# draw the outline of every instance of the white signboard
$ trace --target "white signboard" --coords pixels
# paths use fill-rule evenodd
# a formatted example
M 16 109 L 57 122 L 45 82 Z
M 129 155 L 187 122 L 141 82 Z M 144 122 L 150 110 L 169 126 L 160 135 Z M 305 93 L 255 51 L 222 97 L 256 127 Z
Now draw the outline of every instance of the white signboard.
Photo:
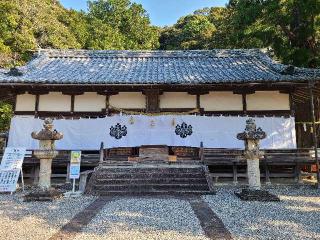
M 6 148 L 1 162 L 0 169 L 0 192 L 14 192 L 16 189 L 17 182 L 21 171 L 24 158 L 26 152 L 26 148 Z
M 12 192 L 16 191 L 16 187 L 19 177 L 21 170 L 22 169 L 16 169 L 14 170 L 0 170 L 0 192 Z
M 71 151 L 71 155 L 70 170 L 70 179 L 78 179 L 80 177 L 80 173 L 81 157 L 81 151 Z
M 26 150 L 25 148 L 8 148 L 10 147 L 6 148 L 1 162 L 0 169 L 2 170 L 6 170 L 21 169 L 23 162 L 25 156 Z

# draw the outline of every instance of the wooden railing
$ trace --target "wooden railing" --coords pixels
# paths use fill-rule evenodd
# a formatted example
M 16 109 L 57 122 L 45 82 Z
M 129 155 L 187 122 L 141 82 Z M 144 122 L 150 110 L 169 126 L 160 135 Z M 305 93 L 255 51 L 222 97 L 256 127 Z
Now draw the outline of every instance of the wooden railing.
M 270 182 L 270 177 L 294 177 L 298 182 L 301 178 L 301 168 L 304 166 L 310 166 L 315 164 L 314 151 L 311 149 L 261 149 L 264 153 L 260 160 L 261 171 L 261 176 L 266 178 L 266 182 Z M 246 173 L 244 172 L 239 173 L 238 170 L 241 167 L 246 166 L 246 160 L 243 156 L 243 150 L 237 149 L 219 149 L 203 148 L 200 149 L 201 157 L 202 162 L 206 165 L 210 167 L 211 173 L 210 173 L 213 178 L 217 178 L 222 177 L 231 178 L 232 176 L 234 182 L 237 182 L 238 177 L 246 177 Z M 286 167 L 286 170 L 291 167 L 292 171 L 280 172 L 274 173 L 270 172 L 270 168 L 275 167 Z M 219 172 L 215 171 L 218 166 L 228 166 L 232 167 L 232 173 L 228 172 L 229 171 Z
M 53 171 L 52 176 L 54 178 L 65 178 L 67 182 L 69 181 L 68 177 L 70 162 L 70 151 L 59 151 L 59 155 L 53 159 L 52 166 Z M 28 150 L 23 163 L 24 178 L 30 178 L 37 182 L 39 171 L 39 165 L 40 161 L 33 154 L 33 150 Z M 82 151 L 81 164 L 81 169 L 92 169 L 99 165 L 99 161 L 100 155 L 99 151 Z M 2 149 L 0 152 L 0 163 L 3 155 Z
M 311 149 L 276 149 L 278 150 L 264 149 L 264 155 L 260 160 L 261 172 L 261 176 L 265 178 L 266 182 L 270 182 L 270 178 L 282 177 L 289 178 L 294 178 L 298 181 L 301 177 L 301 168 L 305 166 L 310 166 L 315 164 L 314 151 Z M 246 167 L 246 161 L 243 156 L 243 150 L 237 149 L 224 149 L 206 148 L 200 147 L 199 154 L 202 162 L 209 167 L 211 177 L 216 178 L 232 178 L 235 183 L 239 177 L 246 177 L 246 172 L 242 170 Z M 85 170 L 92 169 L 97 166 L 101 160 L 117 160 L 117 156 L 109 157 L 107 155 L 108 149 L 103 149 L 99 151 L 89 151 L 83 150 L 82 153 L 81 167 Z M 70 151 L 59 151 L 59 155 L 53 160 L 53 173 L 52 177 L 57 178 L 66 178 L 68 182 L 68 175 L 70 159 Z M 24 175 L 27 178 L 32 178 L 36 180 L 39 169 L 39 160 L 33 156 L 33 152 L 28 150 L 24 161 L 23 166 L 25 172 Z M 278 171 L 276 172 L 271 170 L 279 168 L 285 168 L 285 172 Z M 4 151 L 0 150 L 0 162 Z M 220 166 L 221 171 L 216 171 Z

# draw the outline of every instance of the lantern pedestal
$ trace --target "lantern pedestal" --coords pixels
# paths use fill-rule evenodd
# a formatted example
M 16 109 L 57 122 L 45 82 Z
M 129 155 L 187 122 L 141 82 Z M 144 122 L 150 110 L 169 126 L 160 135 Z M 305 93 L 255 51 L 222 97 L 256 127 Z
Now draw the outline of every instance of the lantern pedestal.
M 63 192 L 60 191 L 53 188 L 49 188 L 51 189 L 38 189 L 29 193 L 24 196 L 24 200 L 25 202 L 38 201 L 52 201 L 60 198 L 63 196 Z
M 235 192 L 235 195 L 238 196 L 241 200 L 246 201 L 258 201 L 267 202 L 280 201 L 280 200 L 277 196 L 272 194 L 265 190 L 258 190 L 246 189 L 242 189 L 241 192 Z
M 247 162 L 247 171 L 248 185 L 248 189 L 244 189 L 240 192 L 235 192 L 235 195 L 239 197 L 241 200 L 248 201 L 281 201 L 278 197 L 272 194 L 265 190 L 261 190 L 259 160 L 264 154 L 260 149 L 259 143 L 262 139 L 266 138 L 266 133 L 260 128 L 257 129 L 254 119 L 248 119 L 246 122 L 246 126 L 245 131 L 237 135 L 237 139 L 244 141 L 245 145 L 244 157 L 246 158 Z

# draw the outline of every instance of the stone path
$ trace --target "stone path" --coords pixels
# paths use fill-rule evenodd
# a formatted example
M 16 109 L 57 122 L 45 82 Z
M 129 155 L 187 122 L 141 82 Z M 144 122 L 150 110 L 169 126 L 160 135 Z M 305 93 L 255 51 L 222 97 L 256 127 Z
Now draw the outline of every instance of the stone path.
M 74 239 L 75 236 L 98 214 L 108 201 L 112 200 L 111 199 L 103 198 L 99 198 L 96 200 L 87 207 L 82 211 L 77 214 L 65 225 L 61 228 L 61 230 L 51 237 L 50 236 L 49 240 L 65 240 Z
M 73 239 L 77 240 L 88 239 L 134 239 L 132 240 L 141 239 L 188 239 L 192 240 L 223 239 L 227 240 L 232 239 L 230 233 L 224 226 L 222 222 L 203 199 L 199 196 L 189 196 L 181 197 L 167 196 L 143 197 L 119 197 L 99 198 L 81 212 L 76 215 L 69 223 L 62 227 L 62 229 L 48 240 L 64 240 Z
M 220 239 L 231 240 L 232 238 L 230 233 L 226 228 L 220 218 L 215 214 L 207 203 L 203 201 L 204 200 L 200 197 L 195 197 L 197 198 L 190 198 L 189 202 L 193 210 L 200 222 L 202 228 L 205 233 L 206 236 L 210 239 Z

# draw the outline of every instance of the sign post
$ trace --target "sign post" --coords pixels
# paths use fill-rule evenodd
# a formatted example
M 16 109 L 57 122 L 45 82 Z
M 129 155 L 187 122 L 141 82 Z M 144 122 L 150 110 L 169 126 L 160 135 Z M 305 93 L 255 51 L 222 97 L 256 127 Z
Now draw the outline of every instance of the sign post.
M 18 183 L 19 176 L 21 173 L 23 189 L 24 191 L 24 184 L 22 170 L 22 166 L 24 158 L 26 153 L 26 149 L 24 148 L 6 148 L 4 153 L 0 167 L 0 192 L 12 192 L 16 191 L 17 181 Z
M 80 174 L 81 158 L 81 151 L 71 151 L 70 171 L 70 179 L 73 179 L 73 184 L 72 193 L 75 193 L 75 180 L 80 178 Z

